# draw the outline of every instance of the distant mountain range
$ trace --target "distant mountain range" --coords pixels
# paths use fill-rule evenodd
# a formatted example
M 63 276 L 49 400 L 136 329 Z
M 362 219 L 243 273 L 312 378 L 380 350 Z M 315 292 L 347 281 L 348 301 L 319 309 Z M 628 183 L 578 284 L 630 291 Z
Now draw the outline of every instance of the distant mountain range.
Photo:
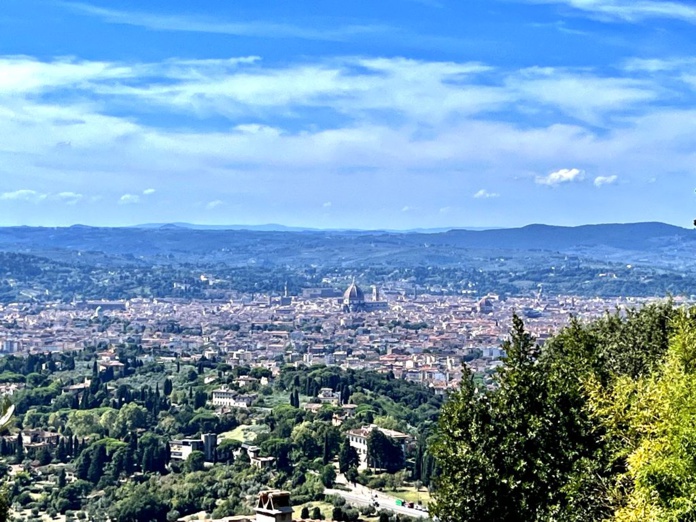
M 353 229 L 322 229 L 307 227 L 294 227 L 277 224 L 245 225 L 241 224 L 223 225 L 206 225 L 177 222 L 175 223 L 153 223 L 137 225 L 129 228 L 156 229 L 174 229 L 178 228 L 194 230 L 239 230 L 283 232 L 342 232 L 365 233 L 385 232 L 398 233 L 437 233 L 449 231 L 459 227 L 421 228 L 399 230 L 401 229 L 383 229 L 375 230 Z M 487 230 L 494 229 L 497 227 L 462 227 L 462 229 L 469 230 Z
M 547 252 L 609 262 L 632 263 L 681 269 L 696 267 L 696 231 L 660 223 L 609 224 L 568 227 L 533 225 L 511 229 L 465 230 L 368 231 L 314 230 L 272 225 L 250 226 L 209 226 L 174 223 L 142 225 L 138 227 L 108 228 L 77 226 L 60 228 L 10 227 L 0 228 L 0 251 L 28 253 L 61 260 L 87 256 L 113 262 L 128 260 L 144 263 L 223 263 L 237 266 L 247 264 L 302 266 L 312 264 L 325 265 L 333 263 L 345 266 L 358 264 L 433 265 L 441 266 L 469 264 L 473 258 L 482 259 L 504 255 L 525 256 Z

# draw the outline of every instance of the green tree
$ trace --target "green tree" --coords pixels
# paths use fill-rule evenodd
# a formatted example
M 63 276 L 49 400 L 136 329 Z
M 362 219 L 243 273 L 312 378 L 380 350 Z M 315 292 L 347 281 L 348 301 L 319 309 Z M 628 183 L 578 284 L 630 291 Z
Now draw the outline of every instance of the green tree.
M 350 445 L 348 441 L 344 441 L 341 447 L 338 458 L 339 460 L 339 471 L 342 473 L 346 473 L 349 469 L 354 467 L 357 468 L 360 463 L 359 455 L 356 449 Z
M 58 490 L 62 490 L 66 485 L 66 475 L 65 468 L 61 467 L 58 472 L 57 479 L 57 484 Z
M 16 437 L 15 448 L 15 460 L 18 464 L 23 462 L 25 457 L 25 453 L 23 439 L 21 431 Z
M 379 429 L 373 429 L 368 436 L 367 441 L 367 457 L 369 465 L 372 467 L 385 470 L 389 473 L 394 473 L 404 467 L 404 454 L 401 446 L 397 441 L 386 435 Z
M 86 479 L 96 485 L 101 479 L 104 473 L 104 469 L 108 460 L 107 454 L 104 445 L 100 443 L 96 443 L 86 451 L 91 452 L 91 458 Z
M 345 515 L 343 509 L 340 507 L 334 507 L 332 511 L 332 518 L 334 521 L 338 521 L 340 522 L 345 520 Z
M 350 467 L 345 473 L 345 477 L 346 479 L 349 483 L 356 484 L 359 476 L 359 474 L 356 467 Z
M 590 398 L 590 409 L 606 430 L 608 439 L 613 443 L 613 468 L 623 471 L 617 474 L 612 492 L 616 507 L 613 518 L 616 522 L 636 522 L 640 521 L 663 522 L 696 520 L 696 387 L 696 308 L 687 313 L 681 311 L 674 321 L 676 330 L 663 363 L 652 374 L 634 379 L 625 374 L 606 386 L 595 377 L 587 381 L 586 385 Z
M 192 452 L 187 458 L 185 462 L 185 467 L 187 472 L 193 472 L 202 471 L 205 467 L 205 456 L 203 452 L 197 450 Z
M 0 489 L 0 522 L 8 522 L 10 519 L 10 511 L 11 503 L 9 493 L 6 488 Z
M 334 467 L 329 464 L 323 467 L 321 473 L 321 480 L 323 484 L 326 488 L 331 488 L 335 485 L 336 477 L 336 473 Z
M 168 508 L 166 504 L 148 491 L 140 491 L 138 490 L 121 500 L 113 507 L 111 512 L 113 520 L 117 522 L 166 522 L 167 518 Z

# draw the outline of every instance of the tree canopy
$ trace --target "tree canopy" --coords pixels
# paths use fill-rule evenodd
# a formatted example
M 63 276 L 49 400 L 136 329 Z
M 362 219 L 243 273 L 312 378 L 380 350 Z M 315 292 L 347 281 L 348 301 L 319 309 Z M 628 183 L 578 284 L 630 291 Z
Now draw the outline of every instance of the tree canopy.
M 476 386 L 472 375 L 466 375 L 460 388 L 443 407 L 435 439 L 430 449 L 438 468 L 435 497 L 431 512 L 444 522 L 490 520 L 562 521 L 631 520 L 692 520 L 696 513 L 692 507 L 688 477 L 693 465 L 689 425 L 696 425 L 696 408 L 689 409 L 691 394 L 687 392 L 692 365 L 672 354 L 675 349 L 684 354 L 696 353 L 696 331 L 689 316 L 667 303 L 621 313 L 617 312 L 585 325 L 575 320 L 541 348 L 525 330 L 521 318 L 514 317 L 510 338 L 503 346 L 507 356 L 491 391 Z

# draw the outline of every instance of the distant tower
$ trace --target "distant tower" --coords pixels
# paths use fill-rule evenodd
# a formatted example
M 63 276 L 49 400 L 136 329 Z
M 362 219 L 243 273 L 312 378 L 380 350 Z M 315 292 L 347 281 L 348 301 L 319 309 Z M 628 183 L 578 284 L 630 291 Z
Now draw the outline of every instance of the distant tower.
M 207 462 L 215 462 L 215 457 L 217 446 L 217 434 L 203 434 L 202 439 L 204 443 L 205 454 Z
M 288 284 L 286 280 L 284 287 L 284 293 L 282 297 L 280 298 L 280 302 L 281 306 L 288 306 L 292 304 L 292 299 L 289 295 Z
M 377 286 L 373 284 L 372 289 L 372 300 L 375 302 L 379 302 L 380 300 L 379 291 Z
M 255 510 L 256 512 L 256 522 L 292 522 L 293 510 L 290 501 L 290 493 L 285 491 L 279 491 L 266 491 L 260 493 Z

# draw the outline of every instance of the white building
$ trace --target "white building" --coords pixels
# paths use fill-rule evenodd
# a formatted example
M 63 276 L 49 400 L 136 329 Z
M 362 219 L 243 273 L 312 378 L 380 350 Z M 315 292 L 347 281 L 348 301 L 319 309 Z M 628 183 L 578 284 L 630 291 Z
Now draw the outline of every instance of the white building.
M 217 407 L 238 408 L 247 409 L 257 399 L 258 395 L 256 394 L 240 394 L 236 391 L 225 388 L 220 388 L 212 391 L 212 404 Z
M 346 435 L 351 447 L 355 448 L 359 456 L 360 461 L 359 469 L 368 469 L 367 457 L 368 449 L 368 437 L 373 430 L 378 430 L 388 437 L 400 443 L 405 454 L 406 445 L 411 439 L 410 435 L 393 430 L 382 428 L 376 425 L 368 425 L 357 429 L 348 431 Z

